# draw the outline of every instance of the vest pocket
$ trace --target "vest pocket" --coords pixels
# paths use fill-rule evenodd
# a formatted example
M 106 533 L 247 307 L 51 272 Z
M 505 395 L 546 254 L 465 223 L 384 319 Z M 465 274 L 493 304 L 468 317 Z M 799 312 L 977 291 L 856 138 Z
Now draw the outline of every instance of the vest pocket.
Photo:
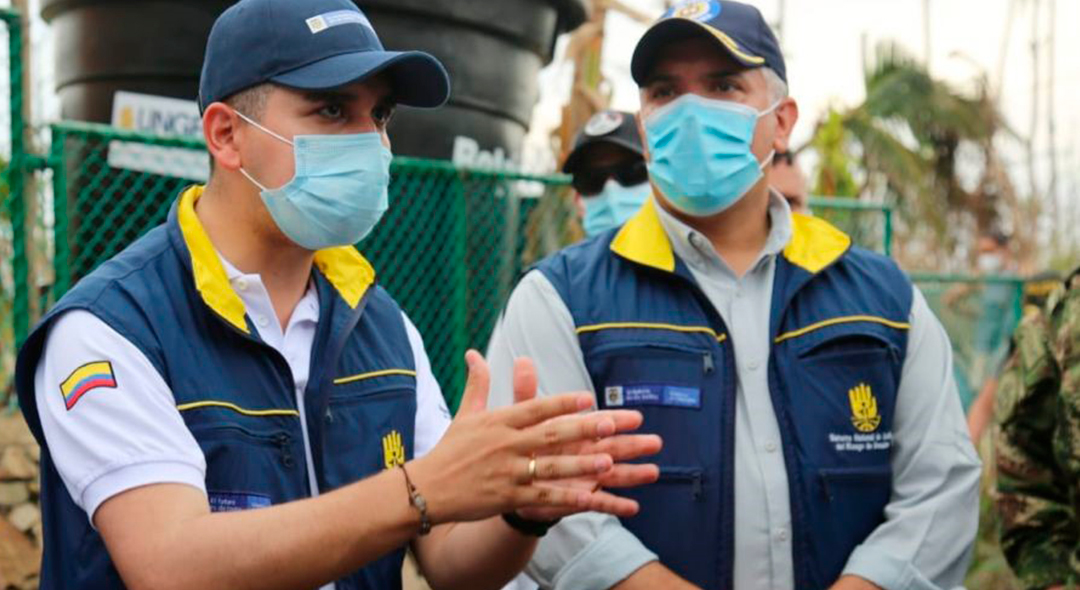
M 330 490 L 349 484 L 385 469 L 392 469 L 412 458 L 413 454 L 416 402 L 416 387 L 403 387 L 400 383 L 372 387 L 336 387 L 331 391 L 323 424 L 324 447 L 323 454 L 325 482 Z
M 820 559 L 823 567 L 822 571 L 833 573 L 841 571 L 854 548 L 863 542 L 884 520 L 884 509 L 891 495 L 892 467 L 885 465 L 861 468 L 823 468 L 819 470 L 819 494 L 821 511 L 815 510 L 816 522 L 811 522 L 810 533 L 826 542 L 820 545 L 823 549 Z
M 716 359 L 713 351 L 703 348 L 665 343 L 642 343 L 630 345 L 622 344 L 600 346 L 590 352 L 588 361 L 600 407 L 609 408 L 635 408 L 654 407 L 681 410 L 700 410 L 705 402 L 703 387 L 705 377 L 716 372 Z
M 258 495 L 268 497 L 273 505 L 306 496 L 306 480 L 301 468 L 302 451 L 299 440 L 286 430 L 257 430 L 234 424 L 200 424 L 189 427 L 206 457 L 207 467 L 206 482 L 208 491 L 225 494 Z
M 622 520 L 625 527 L 643 541 L 648 548 L 657 553 L 663 564 L 698 584 L 704 584 L 714 576 L 713 560 L 719 559 L 720 553 L 717 543 L 723 537 L 720 526 L 721 493 L 716 473 L 699 467 L 684 465 L 660 465 L 660 479 L 656 483 L 617 492 L 640 503 L 642 509 L 636 516 Z
M 721 429 L 719 387 L 708 388 L 709 384 L 715 383 L 719 368 L 715 351 L 703 348 L 665 343 L 636 343 L 629 345 L 620 343 L 598 347 L 589 352 L 588 363 L 600 409 L 628 409 L 640 411 L 645 419 L 639 433 L 660 435 L 664 440 L 664 447 L 659 454 L 648 461 L 662 465 L 708 464 L 718 456 Z
M 895 345 L 879 335 L 852 326 L 797 352 L 793 363 L 780 363 L 798 444 L 807 464 L 829 469 L 830 477 L 842 478 L 845 469 L 868 469 L 882 466 L 888 468 L 892 444 L 892 423 L 901 368 L 901 360 Z

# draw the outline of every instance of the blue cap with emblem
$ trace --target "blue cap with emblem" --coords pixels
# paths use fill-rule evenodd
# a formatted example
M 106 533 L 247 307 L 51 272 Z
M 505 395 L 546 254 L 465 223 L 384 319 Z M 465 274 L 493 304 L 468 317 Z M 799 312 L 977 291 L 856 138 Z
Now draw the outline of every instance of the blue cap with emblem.
M 438 107 L 447 101 L 450 91 L 449 76 L 440 62 L 429 54 L 417 51 L 395 52 L 385 50 L 370 22 L 351 0 L 242 0 L 222 13 L 214 25 L 209 36 L 200 83 L 199 105 L 201 109 L 245 89 L 267 82 L 304 90 L 326 90 L 359 81 L 384 71 L 390 76 L 395 100 L 401 104 L 418 107 Z
M 768 67 L 776 72 L 782 80 L 787 81 L 784 59 L 775 35 L 757 8 L 746 4 L 727 0 L 695 0 L 678 2 L 648 29 L 637 45 L 632 58 L 631 69 L 632 76 L 639 86 L 644 84 L 661 50 L 671 42 L 684 40 L 695 35 L 703 35 L 713 40 L 738 62 L 748 68 Z

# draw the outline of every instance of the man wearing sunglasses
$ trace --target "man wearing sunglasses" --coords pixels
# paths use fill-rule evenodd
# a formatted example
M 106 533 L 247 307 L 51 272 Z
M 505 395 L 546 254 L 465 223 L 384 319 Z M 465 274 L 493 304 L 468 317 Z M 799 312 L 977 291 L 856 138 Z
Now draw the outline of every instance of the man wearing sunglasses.
M 571 517 L 554 527 L 526 569 L 543 587 L 584 589 L 693 588 L 748 590 L 938 590 L 955 588 L 964 578 L 977 527 L 980 462 L 969 439 L 954 382 L 948 338 L 923 297 L 892 260 L 852 245 L 851 237 L 821 219 L 792 213 L 782 195 L 768 186 L 774 153 L 786 151 L 799 108 L 787 92 L 786 67 L 777 40 L 757 9 L 736 1 L 679 2 L 646 32 L 635 49 L 630 70 L 641 91 L 641 126 L 653 196 L 622 228 L 572 246 L 541 262 L 521 281 L 508 302 L 494 375 L 508 375 L 513 356 L 530 356 L 537 364 L 541 393 L 589 388 L 599 409 L 636 408 L 645 413 L 644 430 L 663 435 L 659 482 L 630 493 L 643 507 L 633 518 Z M 492 393 L 508 404 L 511 394 L 499 387 Z
M 642 144 L 634 116 L 624 112 L 608 110 L 597 113 L 591 118 L 575 140 L 574 148 L 565 161 L 562 171 L 572 175 L 572 185 L 577 194 L 579 208 L 586 236 L 591 237 L 621 225 L 640 209 L 651 193 L 647 170 L 643 156 Z

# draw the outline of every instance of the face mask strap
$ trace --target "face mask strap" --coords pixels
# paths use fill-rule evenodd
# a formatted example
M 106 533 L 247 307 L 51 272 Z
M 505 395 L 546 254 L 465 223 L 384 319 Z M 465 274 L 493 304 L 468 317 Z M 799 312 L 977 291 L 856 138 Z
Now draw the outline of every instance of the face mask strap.
M 759 113 L 759 118 L 764 117 L 775 112 L 782 103 L 783 103 L 784 99 L 782 98 L 775 102 L 769 107 Z
M 760 168 L 763 170 L 770 165 L 775 157 L 776 153 L 776 149 L 773 149 L 760 164 Z
M 780 98 L 767 109 L 759 113 L 759 119 L 775 112 L 785 99 Z M 761 169 L 764 170 L 767 166 L 771 164 L 776 155 L 776 151 L 774 148 L 765 159 L 760 164 Z
M 291 146 L 294 146 L 294 142 L 289 140 L 258 123 L 241 112 L 235 109 L 236 114 L 243 120 L 267 134 L 284 143 Z
M 240 167 L 239 170 L 243 176 L 245 176 L 248 180 L 262 191 L 266 192 L 270 191 L 260 183 L 253 178 L 243 167 Z
M 274 138 L 290 146 L 295 147 L 293 142 L 270 130 L 252 119 L 240 111 L 233 109 L 241 119 Z M 239 170 L 248 180 L 262 191 L 266 192 L 270 190 L 257 181 L 241 166 Z

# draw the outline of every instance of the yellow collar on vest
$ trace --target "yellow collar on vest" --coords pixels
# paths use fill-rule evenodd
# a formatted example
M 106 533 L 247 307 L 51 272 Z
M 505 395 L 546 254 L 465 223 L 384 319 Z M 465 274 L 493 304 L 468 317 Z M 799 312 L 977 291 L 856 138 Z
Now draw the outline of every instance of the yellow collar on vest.
M 615 254 L 636 263 L 668 272 L 675 272 L 675 256 L 671 242 L 661 223 L 654 199 L 649 199 L 633 217 L 627 221 L 611 242 L 610 248 Z M 851 237 L 820 218 L 799 214 L 793 214 L 793 237 L 783 251 L 784 257 L 793 264 L 816 274 L 842 256 L 851 247 Z
M 821 218 L 797 213 L 793 213 L 793 232 L 791 240 L 783 251 L 784 257 L 793 264 L 815 274 L 833 263 L 849 250 L 852 244 L 851 238 L 845 233 Z
M 195 202 L 202 196 L 205 187 L 196 185 L 183 192 L 178 203 L 177 218 L 180 229 L 191 256 L 193 274 L 196 287 L 205 303 L 225 320 L 245 333 L 250 333 L 245 317 L 246 309 L 241 299 L 231 286 L 226 272 L 216 251 L 195 212 Z M 355 308 L 369 287 L 375 282 L 375 272 L 370 263 L 352 246 L 343 246 L 315 252 L 314 264 L 351 308 Z

